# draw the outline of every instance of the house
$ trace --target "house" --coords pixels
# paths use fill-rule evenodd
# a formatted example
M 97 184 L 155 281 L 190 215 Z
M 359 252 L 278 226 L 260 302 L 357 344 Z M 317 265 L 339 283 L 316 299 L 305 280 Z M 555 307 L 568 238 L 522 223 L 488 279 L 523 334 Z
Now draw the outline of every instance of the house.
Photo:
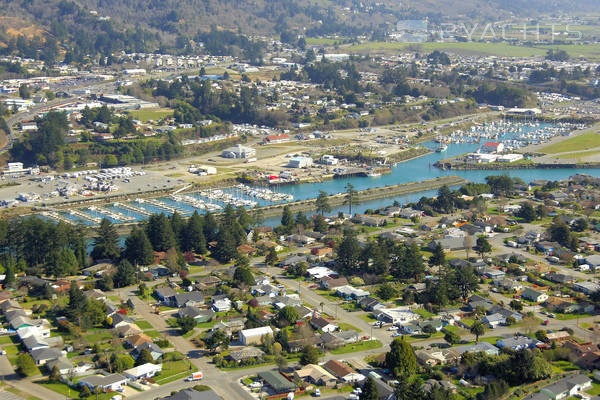
M 382 309 L 378 311 L 377 318 L 380 321 L 387 323 L 395 324 L 409 322 L 414 321 L 420 319 L 420 315 L 408 309 Z
M 548 299 L 548 295 L 546 293 L 527 287 L 529 288 L 527 288 L 521 292 L 521 297 L 527 300 L 534 302 L 542 302 Z
M 580 309 L 579 305 L 567 300 L 558 297 L 550 296 L 543 304 L 544 307 L 553 312 L 566 313 L 572 313 L 576 312 Z
M 65 376 L 69 374 L 73 369 L 73 365 L 70 360 L 65 357 L 60 357 L 60 358 L 48 361 L 45 365 L 48 371 L 52 371 L 56 366 L 61 376 Z
M 241 343 L 246 346 L 252 344 L 260 344 L 262 339 L 266 335 L 273 335 L 273 331 L 270 326 L 261 327 L 241 330 L 239 334 L 240 340 Z
M 216 276 L 210 275 L 208 276 L 202 277 L 197 279 L 197 284 L 203 287 L 215 287 L 221 284 L 222 280 Z
M 385 305 L 380 302 L 376 299 L 371 297 L 362 297 L 358 302 L 359 305 L 366 311 L 373 311 L 383 309 L 385 308 Z
M 164 354 L 163 350 L 154 343 L 150 343 L 146 342 L 138 346 L 131 352 L 131 356 L 136 360 L 144 349 L 148 349 L 152 357 L 155 361 L 161 358 Z
M 336 336 L 331 333 L 326 332 L 320 335 L 320 337 L 324 348 L 329 349 L 329 350 L 338 348 L 344 345 L 344 340 Z
M 175 290 L 170 287 L 163 287 L 161 288 L 156 288 L 154 292 L 158 299 L 164 303 L 166 303 L 164 304 L 170 303 L 170 298 L 174 297 L 177 293 Z
M 513 350 L 520 350 L 530 348 L 535 348 L 543 344 L 543 343 L 536 339 L 521 335 L 517 335 L 512 337 L 500 339 L 496 340 L 496 346 L 500 348 L 509 348 Z
M 415 351 L 415 356 L 418 362 L 422 365 L 433 366 L 443 364 L 445 364 L 446 360 L 445 356 L 444 356 L 443 352 L 438 349 L 429 349 L 425 350 L 419 350 Z
M 130 369 L 123 371 L 123 375 L 132 381 L 136 381 L 141 379 L 150 378 L 158 374 L 162 371 L 162 364 L 146 363 Z
M 504 149 L 504 144 L 500 142 L 486 142 L 481 148 L 481 152 L 483 153 L 490 154 L 494 154 L 501 153 Z
M 176 393 L 162 399 L 163 400 L 224 400 L 219 396 L 212 390 L 208 390 L 198 391 L 192 388 L 184 389 Z
M 364 380 L 365 376 L 357 372 L 350 367 L 346 364 L 340 361 L 336 360 L 330 360 L 323 364 L 323 368 L 327 370 L 339 380 L 345 383 L 349 383 L 360 382 Z
M 140 334 L 143 332 L 142 331 L 137 325 L 133 324 L 123 324 L 116 328 L 115 329 L 119 336 L 125 338 L 132 335 Z
M 128 324 L 134 324 L 134 320 L 126 315 L 124 314 L 119 313 L 115 313 L 111 318 L 112 318 L 112 326 L 115 328 Z
M 44 348 L 39 348 L 31 351 L 30 354 L 33 359 L 37 365 L 44 365 L 49 361 L 58 359 L 62 357 L 66 357 L 66 352 L 55 348 L 43 347 Z
M 84 294 L 86 298 L 96 300 L 103 301 L 107 299 L 106 295 L 102 290 L 98 289 L 93 289 L 89 290 L 83 291 L 83 295 Z
M 31 335 L 22 339 L 23 344 L 26 350 L 30 352 L 37 349 L 46 348 L 50 347 L 46 340 L 35 335 Z
M 320 283 L 321 287 L 326 290 L 334 290 L 338 288 L 339 287 L 348 285 L 348 280 L 344 277 L 334 278 L 327 276 L 322 278 L 321 277 Z
M 189 306 L 199 306 L 204 304 L 204 295 L 199 291 L 193 291 L 189 292 L 179 293 L 170 298 L 170 303 L 179 308 Z
M 548 340 L 552 342 L 553 341 L 562 341 L 567 340 L 570 338 L 570 334 L 566 331 L 555 331 L 553 332 L 548 332 L 547 335 Z
M 559 273 L 553 273 L 547 275 L 547 278 L 551 281 L 555 283 L 564 284 L 572 284 L 576 282 L 577 281 L 573 276 L 565 274 Z
M 500 325 L 502 325 L 506 324 L 506 317 L 505 317 L 501 314 L 497 313 L 493 313 L 482 318 L 482 322 L 486 323 L 489 327 L 493 329 Z
M 354 330 L 345 330 L 343 331 L 337 331 L 330 333 L 334 336 L 342 340 L 345 344 L 354 343 L 358 342 L 359 338 L 358 332 Z
M 153 339 L 147 335 L 143 333 L 139 334 L 138 334 L 130 336 L 126 338 L 125 343 L 130 346 L 128 347 L 135 348 L 144 343 L 153 343 Z
M 330 388 L 335 386 L 337 382 L 336 377 L 322 367 L 318 365 L 312 364 L 308 364 L 299 370 L 295 372 L 296 376 L 303 381 L 308 383 L 320 386 L 324 386 Z
M 600 368 L 600 352 L 599 347 L 591 343 L 579 343 L 572 341 L 568 341 L 562 346 L 568 349 L 574 354 L 575 362 L 578 366 L 588 369 L 596 369 Z
M 287 239 L 290 242 L 295 243 L 301 245 L 308 245 L 313 243 L 317 240 L 313 238 L 306 235 L 298 234 L 294 234 L 289 236 Z
M 258 373 L 258 376 L 264 383 L 267 386 L 276 394 L 294 392 L 296 389 L 296 385 L 281 374 L 277 371 L 266 371 Z
M 573 289 L 588 295 L 598 291 L 600 290 L 600 284 L 588 281 L 584 281 L 586 282 L 577 282 L 573 285 Z
M 226 149 L 221 152 L 221 157 L 226 158 L 242 159 L 256 157 L 256 150 L 253 148 L 241 145 L 242 144 L 238 144 L 234 146 Z
M 205 310 L 192 306 L 187 306 L 178 310 L 177 315 L 180 317 L 190 316 L 194 318 L 198 323 L 210 321 L 215 316 L 215 312 L 211 309 Z
M 478 270 L 478 274 L 483 276 L 489 279 L 499 279 L 504 277 L 505 276 L 505 272 L 499 269 L 493 268 L 484 268 L 483 270 L 479 271 Z
M 319 316 L 314 316 L 310 321 L 311 326 L 315 329 L 317 330 L 321 330 L 323 332 L 332 332 L 338 329 L 338 326 L 329 322 L 329 321 Z
M 117 391 L 127 384 L 127 378 L 120 374 L 115 373 L 104 376 L 100 375 L 94 375 L 82 378 L 78 381 L 81 386 L 86 386 L 91 389 L 92 394 L 97 386 L 101 390 Z
M 240 331 L 244 328 L 245 324 L 245 318 L 236 318 L 238 319 L 233 319 L 226 321 L 220 321 L 215 324 L 211 330 L 212 331 L 222 330 L 225 334 L 229 336 L 234 333 Z
M 296 306 L 292 306 L 298 313 L 301 319 L 311 318 L 313 315 L 313 311 L 307 307 L 306 307 L 302 305 L 294 305 Z
M 285 142 L 290 140 L 290 139 L 289 135 L 285 134 L 281 134 L 277 135 L 269 135 L 264 138 L 263 141 L 264 144 L 269 144 L 280 143 Z
M 228 358 L 234 361 L 239 363 L 246 360 L 256 358 L 261 358 L 266 354 L 262 350 L 256 347 L 244 347 L 242 349 L 230 352 Z
M 322 258 L 330 255 L 333 253 L 333 249 L 329 247 L 316 247 L 311 249 L 311 255 L 312 255 L 318 258 Z
M 592 382 L 590 378 L 582 374 L 576 374 L 560 379 L 560 380 L 541 389 L 540 392 L 546 395 L 551 399 L 555 400 L 559 400 L 573 396 L 587 389 L 591 388 Z
M 335 289 L 337 295 L 344 298 L 348 298 L 359 299 L 363 297 L 369 296 L 370 294 L 369 292 L 362 289 L 359 289 L 349 285 L 341 286 Z
M 212 307 L 215 312 L 223 312 L 230 311 L 231 309 L 232 304 L 230 299 L 226 297 L 225 298 L 214 300 L 214 297 L 213 299 L 213 303 Z
M 489 355 L 496 355 L 500 354 L 500 350 L 495 346 L 490 343 L 486 342 L 481 342 L 462 346 L 457 346 L 450 349 L 448 353 L 458 359 L 465 353 L 474 353 L 483 352 Z

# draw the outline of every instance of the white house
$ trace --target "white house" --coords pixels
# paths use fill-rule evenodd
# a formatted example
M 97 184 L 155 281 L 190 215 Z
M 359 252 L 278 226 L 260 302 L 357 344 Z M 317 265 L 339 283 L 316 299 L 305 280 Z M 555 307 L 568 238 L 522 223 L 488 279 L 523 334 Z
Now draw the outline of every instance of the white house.
M 501 153 L 504 149 L 504 144 L 500 142 L 487 142 L 481 147 L 481 152 L 490 154 L 494 154 Z
M 288 166 L 290 168 L 303 168 L 312 166 L 313 162 L 313 159 L 309 157 L 302 157 L 298 156 L 300 157 L 294 157 L 289 161 Z
M 130 369 L 123 371 L 124 376 L 132 381 L 136 381 L 141 379 L 153 377 L 162 371 L 162 364 L 146 363 Z
M 116 391 L 120 389 L 127 384 L 127 378 L 120 374 L 115 373 L 104 376 L 100 375 L 94 375 L 83 378 L 79 380 L 79 384 L 87 386 L 93 391 L 97 386 L 102 390 L 109 390 Z
M 419 315 L 408 309 L 382 309 L 377 317 L 379 321 L 381 321 L 394 324 L 414 321 L 419 319 L 420 317 Z
M 249 329 L 241 330 L 239 334 L 240 340 L 243 345 L 260 344 L 262 339 L 266 335 L 273 335 L 273 332 L 270 326 L 264 326 L 266 327 L 261 327 Z
M 548 299 L 548 295 L 546 293 L 532 289 L 528 287 L 521 293 L 521 297 L 527 300 L 529 300 L 535 302 L 542 302 Z

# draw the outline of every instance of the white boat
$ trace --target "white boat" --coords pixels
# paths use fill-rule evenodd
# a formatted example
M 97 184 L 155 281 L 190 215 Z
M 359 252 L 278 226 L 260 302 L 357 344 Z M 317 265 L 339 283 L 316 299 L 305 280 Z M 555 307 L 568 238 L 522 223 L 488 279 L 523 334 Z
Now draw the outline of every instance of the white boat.
M 441 152 L 445 152 L 448 148 L 448 146 L 444 144 L 442 144 L 437 148 L 436 152 L 441 153 Z
M 381 173 L 374 171 L 370 171 L 372 172 L 368 172 L 367 175 L 369 177 L 380 177 L 381 175 Z

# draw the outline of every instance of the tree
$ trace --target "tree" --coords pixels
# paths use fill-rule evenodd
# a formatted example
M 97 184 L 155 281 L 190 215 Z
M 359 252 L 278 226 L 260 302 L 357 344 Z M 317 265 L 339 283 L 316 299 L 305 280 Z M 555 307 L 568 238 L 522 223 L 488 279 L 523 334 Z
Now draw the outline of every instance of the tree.
M 226 263 L 237 257 L 238 253 L 235 241 L 229 229 L 223 227 L 218 231 L 217 238 L 217 245 L 213 252 L 213 256 L 222 263 Z
M 516 311 L 520 311 L 523 310 L 523 305 L 520 301 L 516 300 L 511 300 L 511 301 L 509 304 L 509 305 L 512 309 Z
M 285 205 L 282 212 L 281 224 L 283 228 L 285 233 L 288 234 L 292 233 L 293 229 L 295 225 L 295 220 L 293 214 L 289 205 Z
M 136 270 L 134 266 L 127 260 L 122 260 L 119 264 L 116 272 L 113 278 L 114 285 L 118 288 L 126 287 L 135 283 L 137 279 L 136 278 Z
M 23 99 L 30 99 L 31 97 L 31 91 L 28 85 L 24 84 L 21 84 L 19 88 L 19 96 Z
M 369 376 L 365 382 L 362 387 L 362 391 L 359 397 L 360 400 L 378 400 L 379 398 L 378 388 L 373 378 Z
M 242 284 L 249 285 L 253 285 L 255 282 L 255 280 L 252 272 L 248 266 L 238 266 L 235 271 L 233 277 L 234 282 L 239 285 Z
M 110 361 L 110 365 L 113 372 L 117 372 L 119 373 L 125 370 L 129 369 L 133 367 L 135 363 L 134 359 L 128 354 L 118 354 L 116 353 L 111 355 Z
M 536 220 L 537 216 L 536 210 L 534 208 L 532 204 L 528 202 L 525 202 L 521 204 L 521 208 L 517 214 L 518 217 L 522 218 L 525 222 L 529 223 Z
M 182 239 L 182 250 L 186 251 L 190 251 L 192 250 L 199 254 L 205 254 L 207 251 L 205 234 L 204 233 L 204 228 L 202 218 L 195 210 L 194 214 L 190 217 L 184 230 L 184 236 Z
M 135 362 L 136 367 L 137 366 L 149 363 L 153 363 L 155 361 L 154 360 L 150 351 L 148 348 L 143 348 L 139 353 L 137 358 Z
M 382 300 L 387 301 L 398 296 L 398 292 L 393 286 L 388 283 L 383 283 L 377 290 L 377 294 Z
M 50 259 L 48 263 L 47 268 L 48 272 L 56 277 L 60 277 L 74 274 L 78 269 L 79 264 L 77 259 L 73 251 L 69 248 L 64 248 L 59 250 L 55 251 L 50 255 Z
M 134 227 L 125 241 L 125 248 L 122 255 L 127 260 L 133 265 L 149 265 L 155 261 L 152 245 L 144 230 L 137 227 Z
M 290 306 L 286 306 L 278 311 L 276 318 L 279 326 L 283 328 L 284 327 L 295 324 L 300 318 L 298 311 L 294 307 Z
M 546 343 L 549 342 L 549 339 L 545 330 L 539 330 L 535 332 L 535 338 L 539 340 Z
M 69 302 L 66 311 L 67 316 L 72 320 L 79 319 L 83 313 L 86 306 L 87 300 L 84 294 L 79 288 L 78 284 L 72 280 L 69 292 Z
M 444 340 L 446 340 L 449 344 L 453 345 L 457 344 L 461 342 L 461 337 L 456 333 L 451 331 L 447 331 L 444 336 Z
M 195 319 L 191 316 L 179 316 L 176 321 L 182 332 L 182 334 L 185 334 L 190 331 L 194 329 L 197 323 Z
M 272 267 L 273 266 L 277 263 L 278 259 L 277 253 L 274 247 L 270 247 L 267 251 L 267 253 L 265 257 L 265 264 L 266 264 Z
M 307 345 L 303 348 L 300 359 L 300 364 L 303 365 L 313 364 L 317 364 L 320 356 L 318 350 L 313 346 L 311 345 Z
M 108 259 L 115 260 L 119 258 L 120 250 L 118 243 L 119 238 L 116 230 L 114 226 L 107 218 L 103 218 L 101 221 L 99 226 L 96 231 L 97 234 L 94 241 L 94 247 L 91 254 L 94 259 Z
M 32 376 L 38 372 L 36 365 L 32 357 L 27 353 L 22 353 L 18 355 L 16 362 L 16 369 L 19 374 L 26 376 Z
M 385 365 L 392 373 L 396 378 L 402 376 L 407 377 L 416 373 L 417 369 L 417 361 L 413 350 L 409 343 L 402 337 L 400 338 L 395 338 L 390 345 L 390 350 L 385 357 Z
M 356 232 L 351 229 L 345 229 L 342 240 L 338 247 L 337 251 L 336 264 L 339 271 L 345 274 L 351 274 L 357 270 L 359 266 L 361 251 L 361 247 L 356 236 Z
M 148 294 L 148 289 L 147 285 L 143 282 L 141 282 L 138 286 L 138 295 L 143 298 L 145 298 Z
M 473 241 L 473 237 L 469 234 L 467 233 L 464 238 L 463 241 L 463 245 L 465 249 L 467 259 L 468 257 L 469 259 L 469 254 L 474 245 Z
M 317 212 L 321 214 L 322 217 L 326 213 L 332 212 L 331 211 L 331 207 L 328 200 L 328 196 L 326 192 L 322 190 L 319 190 L 319 194 L 315 202 L 315 208 Z
M 471 334 L 475 335 L 476 339 L 476 343 L 478 343 L 479 337 L 483 335 L 484 335 L 486 329 L 485 328 L 485 324 L 480 320 L 475 320 L 472 325 L 470 329 Z
M 491 245 L 485 236 L 479 236 L 476 242 L 476 250 L 483 258 L 484 254 L 488 253 L 492 251 L 492 249 Z
M 228 347 L 230 342 L 230 338 L 222 330 L 218 330 L 208 337 L 204 339 L 206 346 L 213 351 L 220 347 L 224 349 Z
M 433 266 L 439 266 L 444 265 L 446 264 L 446 260 L 445 253 L 442 246 L 441 247 L 441 243 L 438 242 L 435 247 L 433 251 L 432 255 L 429 259 L 429 264 Z
M 453 282 L 456 288 L 459 290 L 464 302 L 468 298 L 471 292 L 475 291 L 478 287 L 478 279 L 474 271 L 473 267 L 466 266 L 457 268 L 454 274 Z
M 146 223 L 145 231 L 155 251 L 161 251 L 165 252 L 177 245 L 176 239 L 170 222 L 164 213 L 156 214 L 151 215 Z
M 349 214 L 352 215 L 352 206 L 355 205 L 359 204 L 358 194 L 354 187 L 351 183 L 348 183 L 345 187 L 346 190 L 344 198 L 344 204 L 348 204 L 349 208 Z

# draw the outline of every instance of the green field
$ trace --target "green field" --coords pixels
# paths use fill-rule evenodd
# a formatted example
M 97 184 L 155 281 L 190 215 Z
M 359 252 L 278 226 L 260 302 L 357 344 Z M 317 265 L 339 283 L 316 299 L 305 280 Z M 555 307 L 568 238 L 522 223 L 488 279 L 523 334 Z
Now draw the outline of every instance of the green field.
M 153 326 L 148 322 L 144 320 L 138 320 L 134 322 L 140 329 L 145 330 L 153 329 Z
M 131 114 L 132 118 L 144 122 L 151 120 L 156 121 L 171 115 L 173 114 L 173 110 L 165 108 L 161 108 L 159 109 L 145 109 L 132 111 L 128 112 Z
M 600 155 L 600 150 L 592 150 L 594 151 L 589 151 L 573 153 L 569 153 L 557 155 L 556 158 L 563 159 L 574 159 L 580 162 L 587 158 L 595 156 Z
M 557 143 L 552 144 L 541 149 L 540 152 L 550 154 L 566 153 L 600 147 L 600 134 L 593 132 L 589 132 L 565 140 Z
M 162 385 L 184 377 L 196 371 L 197 369 L 193 367 L 189 361 L 185 360 L 180 360 L 178 361 L 167 361 L 162 364 L 162 369 L 161 373 L 154 378 L 155 382 L 160 385 Z
M 382 347 L 382 343 L 378 340 L 370 340 L 366 341 L 362 341 L 355 343 L 346 345 L 331 351 L 332 354 L 343 354 L 361 351 L 375 349 Z
M 541 45 L 538 47 L 520 46 L 502 42 L 487 43 L 485 42 L 437 42 L 415 43 L 393 42 L 366 42 L 359 44 L 346 47 L 342 47 L 340 51 L 349 52 L 388 51 L 401 51 L 408 48 L 413 49 L 421 48 L 423 51 L 430 52 L 434 50 L 440 50 L 453 51 L 458 53 L 473 54 L 492 55 L 510 57 L 521 57 L 542 56 L 546 54 L 547 50 L 552 49 L 564 50 L 572 57 L 576 58 L 581 56 L 593 60 L 600 59 L 600 46 L 594 45 Z

